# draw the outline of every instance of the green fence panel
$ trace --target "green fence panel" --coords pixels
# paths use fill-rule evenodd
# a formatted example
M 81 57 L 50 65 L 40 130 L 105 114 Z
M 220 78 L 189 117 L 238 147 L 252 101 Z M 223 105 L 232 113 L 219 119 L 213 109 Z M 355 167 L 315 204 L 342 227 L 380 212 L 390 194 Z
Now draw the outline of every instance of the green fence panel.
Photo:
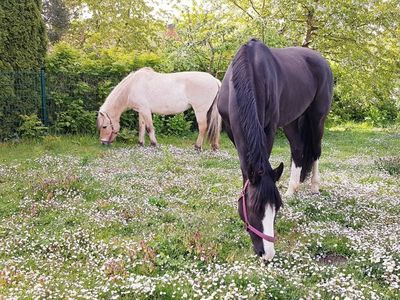
M 42 117 L 42 112 L 40 108 L 41 99 L 40 80 L 40 76 L 39 72 L 33 72 L 29 71 L 21 72 L 0 72 L 0 140 L 5 140 L 17 137 L 17 130 L 21 124 L 21 115 L 37 114 L 38 116 Z
M 57 123 L 57 119 L 61 113 L 66 112 L 75 102 L 79 102 L 83 107 L 85 111 L 93 112 L 97 111 L 113 88 L 128 74 L 85 74 L 62 72 L 49 72 L 42 69 L 37 72 L 32 71 L 18 72 L 0 72 L 0 141 L 16 138 L 18 137 L 18 129 L 22 123 L 21 115 L 27 115 L 36 114 L 41 119 L 43 124 L 51 128 Z M 125 116 L 122 120 L 125 126 L 134 127 L 137 125 L 137 117 L 132 112 L 128 118 Z

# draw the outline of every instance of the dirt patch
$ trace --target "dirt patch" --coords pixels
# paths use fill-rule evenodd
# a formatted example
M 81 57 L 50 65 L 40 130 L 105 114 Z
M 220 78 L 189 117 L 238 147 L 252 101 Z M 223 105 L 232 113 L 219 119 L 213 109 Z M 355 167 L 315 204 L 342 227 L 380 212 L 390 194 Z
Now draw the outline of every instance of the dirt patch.
M 317 262 L 324 265 L 332 265 L 341 266 L 346 264 L 348 259 L 348 258 L 342 255 L 332 254 L 327 254 L 321 257 L 317 258 L 316 257 Z

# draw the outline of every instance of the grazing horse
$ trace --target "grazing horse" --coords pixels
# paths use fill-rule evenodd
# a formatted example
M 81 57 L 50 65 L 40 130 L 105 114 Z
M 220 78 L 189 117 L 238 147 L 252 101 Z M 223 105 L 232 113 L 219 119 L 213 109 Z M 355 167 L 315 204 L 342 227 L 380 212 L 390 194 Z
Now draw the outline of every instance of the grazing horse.
M 145 129 L 148 132 L 152 145 L 157 146 L 152 118 L 152 113 L 167 115 L 171 115 L 183 112 L 192 107 L 198 124 L 199 132 L 195 145 L 196 149 L 201 149 L 203 141 L 208 128 L 208 137 L 214 150 L 219 149 L 219 142 L 221 126 L 221 118 L 218 112 L 216 104 L 221 82 L 208 73 L 200 72 L 185 72 L 166 74 L 155 72 L 152 68 L 145 67 L 129 74 L 114 88 L 100 109 L 97 120 L 97 127 L 100 131 L 100 139 L 102 144 L 110 144 L 115 140 L 120 128 L 119 120 L 122 113 L 131 108 L 139 113 L 139 144 L 144 146 Z
M 306 48 L 295 47 L 279 49 L 270 49 L 258 40 L 253 39 L 239 49 L 227 71 L 223 80 L 218 101 L 218 109 L 221 115 L 224 127 L 238 151 L 244 186 L 238 207 L 240 217 L 245 223 L 252 240 L 255 252 L 265 260 L 272 259 L 275 253 L 274 246 L 274 220 L 282 202 L 276 183 L 283 171 L 282 162 L 276 170 L 271 167 L 269 160 L 277 127 L 282 127 L 290 144 L 292 161 L 291 173 L 287 195 L 291 196 L 312 169 L 311 188 L 313 192 L 318 192 L 320 181 L 318 166 L 318 160 L 321 154 L 321 140 L 323 135 L 324 123 L 331 106 L 333 83 L 333 77 L 328 63 L 316 52 Z

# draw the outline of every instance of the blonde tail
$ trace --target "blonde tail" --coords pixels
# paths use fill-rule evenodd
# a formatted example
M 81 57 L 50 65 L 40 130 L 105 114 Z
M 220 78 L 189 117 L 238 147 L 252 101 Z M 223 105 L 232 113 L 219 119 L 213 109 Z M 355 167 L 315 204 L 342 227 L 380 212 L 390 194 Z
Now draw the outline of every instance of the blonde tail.
M 217 105 L 221 83 L 217 78 L 218 89 L 217 93 L 211 106 L 207 114 L 207 119 L 208 129 L 207 133 L 208 139 L 211 144 L 213 150 L 217 150 L 219 149 L 219 145 L 221 128 L 222 120 L 220 115 L 218 111 Z

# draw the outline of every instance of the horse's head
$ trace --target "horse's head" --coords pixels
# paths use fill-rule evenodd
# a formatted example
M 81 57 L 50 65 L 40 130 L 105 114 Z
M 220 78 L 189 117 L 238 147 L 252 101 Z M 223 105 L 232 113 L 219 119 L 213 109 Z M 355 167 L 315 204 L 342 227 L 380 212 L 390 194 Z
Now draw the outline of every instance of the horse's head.
M 114 120 L 109 116 L 107 112 L 101 112 L 101 110 L 98 114 L 97 121 L 97 127 L 100 133 L 100 140 L 103 145 L 110 145 L 116 138 L 118 134 L 120 127 L 119 121 L 118 120 Z
M 266 260 L 271 260 L 275 254 L 274 245 L 275 237 L 274 230 L 275 216 L 282 205 L 282 201 L 278 190 L 275 183 L 279 180 L 283 170 L 283 162 L 275 169 L 270 168 L 269 171 L 259 175 L 255 183 L 254 184 L 247 180 L 243 189 L 242 196 L 239 200 L 238 210 L 241 218 L 245 223 L 252 240 L 254 250 L 256 254 Z

